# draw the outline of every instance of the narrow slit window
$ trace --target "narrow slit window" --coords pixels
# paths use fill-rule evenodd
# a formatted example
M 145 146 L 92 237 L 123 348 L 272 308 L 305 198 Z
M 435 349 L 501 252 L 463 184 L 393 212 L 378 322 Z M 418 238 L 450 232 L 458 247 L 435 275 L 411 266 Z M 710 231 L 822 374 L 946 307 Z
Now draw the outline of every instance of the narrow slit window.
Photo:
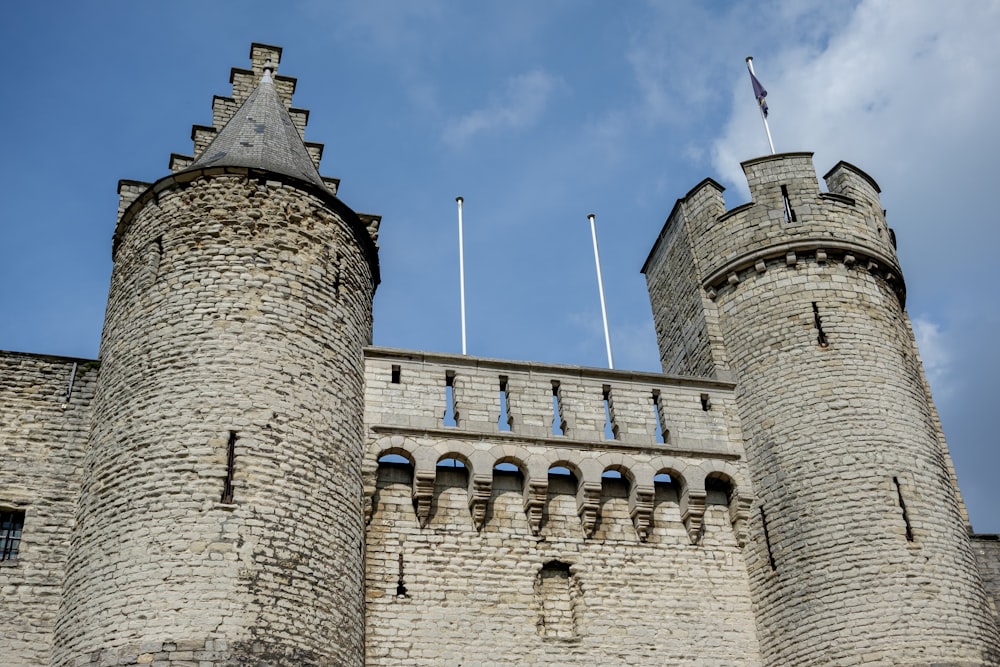
M 786 184 L 780 186 L 784 209 L 784 214 L 786 222 L 796 222 L 797 220 L 795 212 L 791 206 Z
M 656 442 L 662 444 L 669 442 L 669 430 L 664 428 L 663 423 L 663 419 L 660 390 L 654 389 L 652 392 L 652 403 L 655 422 L 655 434 Z
M 566 435 L 567 425 L 562 415 L 562 411 L 560 389 L 560 385 L 559 381 L 552 381 L 552 398 L 553 414 L 552 431 L 553 435 Z
M 17 561 L 23 528 L 25 515 L 24 511 L 2 510 L 0 514 L 0 561 Z
M 334 275 L 333 280 L 333 292 L 335 296 L 339 296 L 341 287 L 341 268 L 342 260 L 340 250 L 334 251 L 333 262 Z
M 391 383 L 396 384 L 401 384 L 401 367 L 398 365 L 392 365 L 391 370 Z
M 700 399 L 703 412 L 711 410 L 712 405 L 710 395 L 707 393 L 700 393 Z
M 823 328 L 821 316 L 820 316 L 817 302 L 812 302 L 812 307 L 814 318 L 814 325 L 817 331 L 817 341 L 820 347 L 824 348 L 828 347 L 829 343 Z
M 508 379 L 507 376 L 499 376 L 499 407 L 498 430 L 508 432 L 512 430 L 512 418 L 509 408 Z
M 402 598 L 408 597 L 407 590 L 404 579 L 404 558 L 402 553 L 398 553 L 398 577 L 396 591 L 397 597 Z
M 912 542 L 914 541 L 914 537 L 903 494 L 901 485 L 897 477 L 893 477 L 893 481 L 895 485 L 897 492 L 898 503 L 901 510 L 905 526 L 905 533 L 907 541 Z
M 776 571 L 776 563 L 773 555 L 771 543 L 769 536 L 768 524 L 765 512 L 762 505 L 760 508 L 760 514 L 762 523 L 762 527 L 766 545 L 770 568 L 772 571 Z
M 447 427 L 453 427 L 457 426 L 457 422 L 458 416 L 456 411 L 454 391 L 455 371 L 447 371 L 446 375 L 445 400 L 446 404 L 443 419 L 443 425 Z
M 226 475 L 221 500 L 221 504 L 233 504 L 234 500 L 234 488 L 235 458 L 235 444 L 237 440 L 237 435 L 235 431 L 230 431 L 227 446 L 227 464 Z
M 612 440 L 617 440 L 619 436 L 619 429 L 616 423 L 614 411 L 614 405 L 612 397 L 612 391 L 610 385 L 604 385 L 602 391 L 602 397 L 605 416 L 605 422 L 604 431 L 605 439 Z

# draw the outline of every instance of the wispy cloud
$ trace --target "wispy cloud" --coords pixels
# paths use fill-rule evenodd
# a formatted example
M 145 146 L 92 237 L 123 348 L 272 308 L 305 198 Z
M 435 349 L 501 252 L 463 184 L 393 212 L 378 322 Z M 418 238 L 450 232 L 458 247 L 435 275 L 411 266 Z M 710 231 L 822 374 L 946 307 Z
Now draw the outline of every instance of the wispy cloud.
M 926 375 L 939 401 L 946 400 L 953 389 L 949 380 L 952 359 L 950 352 L 953 342 L 947 340 L 939 325 L 928 318 L 920 316 L 912 319 L 912 324 Z
M 1000 3 L 956 2 L 947 6 L 931 2 L 895 3 L 884 0 L 864 0 L 856 6 L 846 27 L 827 41 L 798 45 L 757 59 L 758 75 L 768 88 L 771 126 L 777 150 L 815 149 L 820 168 L 841 158 L 865 162 L 865 168 L 884 177 L 889 173 L 904 175 L 916 158 L 941 159 L 943 149 L 983 139 L 969 136 L 1000 101 L 997 89 L 979 84 L 1000 66 L 1000 49 L 987 48 L 1000 25 Z M 732 114 L 723 133 L 714 146 L 714 164 L 724 178 L 743 188 L 739 162 L 767 151 L 767 146 L 745 74 L 733 89 Z M 904 146 L 910 159 L 906 164 L 897 158 Z
M 453 147 L 460 147 L 479 134 L 505 129 L 520 129 L 534 124 L 543 115 L 558 81 L 553 76 L 542 70 L 537 69 L 509 78 L 506 82 L 501 93 L 495 94 L 486 106 L 472 111 L 448 123 L 444 132 L 444 140 Z

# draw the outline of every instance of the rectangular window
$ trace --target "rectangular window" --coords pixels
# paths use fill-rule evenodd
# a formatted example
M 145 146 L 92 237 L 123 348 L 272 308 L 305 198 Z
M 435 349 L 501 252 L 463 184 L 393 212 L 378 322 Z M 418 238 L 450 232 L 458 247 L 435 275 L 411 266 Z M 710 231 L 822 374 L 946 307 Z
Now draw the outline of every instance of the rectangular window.
M 0 561 L 12 561 L 17 559 L 24 521 L 25 513 L 22 511 L 0 510 Z

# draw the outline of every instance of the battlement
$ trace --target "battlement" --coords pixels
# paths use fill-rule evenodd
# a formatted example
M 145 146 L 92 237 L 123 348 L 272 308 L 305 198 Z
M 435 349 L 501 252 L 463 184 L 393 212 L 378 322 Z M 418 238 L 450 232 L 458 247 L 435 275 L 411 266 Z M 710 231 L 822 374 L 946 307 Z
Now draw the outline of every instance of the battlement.
M 647 373 L 510 361 L 369 347 L 366 353 L 366 421 L 375 432 L 472 432 L 477 436 L 559 443 L 571 441 L 617 450 L 650 449 L 737 458 L 743 454 L 741 448 L 733 443 L 732 430 L 738 428 L 732 407 L 733 384 Z
M 905 288 L 895 251 L 895 236 L 887 225 L 876 182 L 861 170 L 846 162 L 840 162 L 824 176 L 829 192 L 821 192 L 810 152 L 796 152 L 759 157 L 742 163 L 751 195 L 751 202 L 727 210 L 723 197 L 724 188 L 712 179 L 706 179 L 678 201 L 667 220 L 643 268 L 644 274 L 664 251 L 662 247 L 673 226 L 685 226 L 699 280 L 710 296 L 727 286 L 739 284 L 744 271 L 765 271 L 769 263 L 782 263 L 791 266 L 806 259 L 819 262 L 839 261 L 869 269 L 889 281 L 902 301 L 905 297 Z
M 538 533 L 550 470 L 554 465 L 571 471 L 577 481 L 578 512 L 588 535 L 592 533 L 599 515 L 600 497 L 604 474 L 611 469 L 628 481 L 630 510 L 639 539 L 646 539 L 655 476 L 665 472 L 680 485 L 685 520 L 693 543 L 698 539 L 708 478 L 727 479 L 732 497 L 746 500 L 732 505 L 734 523 L 743 522 L 750 495 L 737 465 L 743 454 L 731 384 L 642 373 L 518 362 L 370 347 L 366 352 L 366 422 L 371 444 L 365 461 L 370 515 L 375 469 L 384 454 L 404 456 L 414 467 L 414 496 L 417 515 L 425 524 L 429 517 L 438 462 L 447 458 L 461 461 L 468 471 L 470 505 L 477 527 L 482 523 L 496 465 L 513 462 L 526 478 L 524 493 L 533 533 Z

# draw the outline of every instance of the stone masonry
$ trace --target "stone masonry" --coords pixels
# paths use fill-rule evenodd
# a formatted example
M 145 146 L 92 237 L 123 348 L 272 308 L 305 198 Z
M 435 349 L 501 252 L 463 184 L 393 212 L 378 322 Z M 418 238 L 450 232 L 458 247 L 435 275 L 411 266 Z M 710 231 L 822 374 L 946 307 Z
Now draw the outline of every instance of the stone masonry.
M 833 167 L 821 193 L 809 153 L 775 155 L 744 162 L 753 201 L 727 211 L 719 184 L 707 178 L 676 203 L 644 264 L 664 375 L 371 347 L 372 302 L 379 279 L 377 248 L 380 217 L 355 212 L 337 197 L 340 180 L 318 174 L 323 145 L 304 141 L 308 112 L 291 105 L 297 81 L 277 72 L 282 49 L 253 43 L 249 69 L 232 69 L 232 93 L 212 100 L 212 124 L 192 127 L 193 155 L 172 154 L 169 173 L 153 184 L 122 180 L 107 312 L 98 361 L 0 351 L 0 511 L 24 523 L 19 550 L 0 562 L 0 663 L 14 667 L 167 667 L 667 665 L 767 667 L 826 665 L 999 665 L 1000 549 L 996 536 L 972 534 L 905 310 L 905 285 L 875 181 L 847 162 Z

